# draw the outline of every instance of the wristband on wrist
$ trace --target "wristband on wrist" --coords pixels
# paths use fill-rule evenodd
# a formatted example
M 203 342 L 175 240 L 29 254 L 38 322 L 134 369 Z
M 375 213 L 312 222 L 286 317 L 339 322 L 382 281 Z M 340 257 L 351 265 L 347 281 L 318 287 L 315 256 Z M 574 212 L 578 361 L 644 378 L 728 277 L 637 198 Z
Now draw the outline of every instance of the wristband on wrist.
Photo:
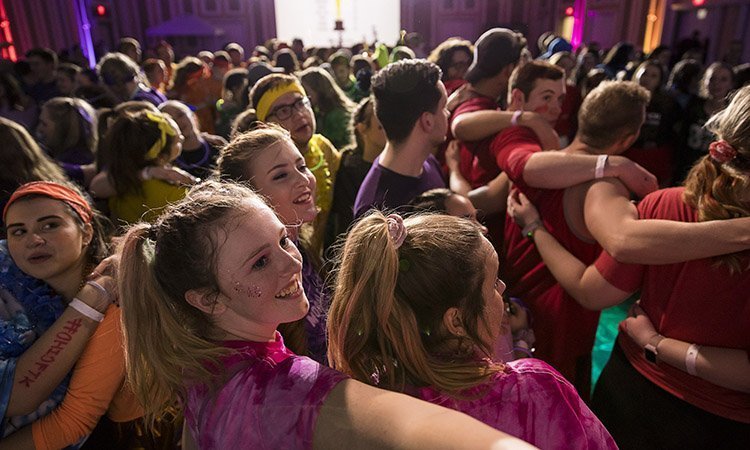
M 70 307 L 74 309 L 81 314 L 92 320 L 98 322 L 102 322 L 104 315 L 85 303 L 75 297 L 68 305 Z
M 514 112 L 511 118 L 511 125 L 513 126 L 517 126 L 519 118 L 522 116 L 523 112 L 523 110 L 518 110 Z
M 147 166 L 143 168 L 141 172 L 141 179 L 145 181 L 148 180 L 152 179 L 152 177 L 150 171 L 151 166 Z
M 84 283 L 94 288 L 108 298 L 108 303 L 111 303 L 111 300 L 109 292 L 100 284 L 95 281 L 91 280 Z
M 644 347 L 644 355 L 647 361 L 655 364 L 657 361 L 658 350 L 658 346 L 665 337 L 657 333 Z
M 697 376 L 696 365 L 697 357 L 699 353 L 700 348 L 701 347 L 695 344 L 691 344 L 688 349 L 685 358 L 685 364 L 687 373 L 694 376 Z
M 595 168 L 595 179 L 599 179 L 604 177 L 604 171 L 608 158 L 609 155 L 604 154 L 606 155 L 600 155 L 598 156 Z
M 533 238 L 533 235 L 535 231 L 541 227 L 543 227 L 543 223 L 539 220 L 535 220 L 535 221 L 527 225 L 523 228 L 521 233 L 525 237 L 530 239 Z

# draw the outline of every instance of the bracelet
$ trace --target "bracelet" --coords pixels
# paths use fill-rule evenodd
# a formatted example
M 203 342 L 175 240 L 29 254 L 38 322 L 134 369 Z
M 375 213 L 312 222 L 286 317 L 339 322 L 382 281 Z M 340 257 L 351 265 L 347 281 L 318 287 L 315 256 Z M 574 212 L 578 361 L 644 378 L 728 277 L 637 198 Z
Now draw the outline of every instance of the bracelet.
M 535 220 L 535 221 L 525 226 L 522 230 L 522 236 L 524 236 L 529 239 L 533 238 L 533 234 L 538 228 L 543 227 L 543 223 L 539 220 Z
M 513 114 L 510 122 L 512 126 L 516 126 L 518 125 L 518 121 L 522 114 L 523 114 L 523 110 L 518 110 L 513 113 Z
M 90 306 L 75 297 L 68 305 L 70 307 L 74 309 L 83 315 L 97 322 L 102 322 L 104 315 Z
M 108 303 L 111 303 L 110 296 L 109 292 L 100 284 L 95 281 L 91 280 L 84 283 L 94 288 L 107 297 L 108 301 Z
M 686 354 L 685 359 L 686 370 L 689 375 L 697 376 L 696 366 L 696 362 L 698 354 L 701 347 L 695 344 L 691 344 L 688 349 Z
M 595 168 L 595 179 L 599 179 L 604 177 L 604 171 L 608 158 L 609 155 L 604 154 L 606 155 L 600 155 L 598 156 Z

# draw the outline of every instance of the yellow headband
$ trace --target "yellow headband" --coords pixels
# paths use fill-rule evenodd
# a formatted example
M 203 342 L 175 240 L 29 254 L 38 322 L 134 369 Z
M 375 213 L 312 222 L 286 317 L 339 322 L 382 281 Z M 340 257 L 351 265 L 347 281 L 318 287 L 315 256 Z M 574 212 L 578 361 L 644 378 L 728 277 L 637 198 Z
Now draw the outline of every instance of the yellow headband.
M 157 124 L 160 131 L 160 137 L 152 146 L 148 151 L 145 156 L 146 161 L 151 161 L 156 159 L 164 148 L 167 142 L 167 136 L 176 136 L 176 132 L 166 117 L 162 114 L 158 114 L 150 112 L 145 112 L 149 120 Z
M 276 100 L 285 94 L 295 92 L 301 94 L 302 96 L 306 96 L 306 92 L 300 83 L 296 81 L 286 84 L 277 86 L 268 90 L 261 98 L 256 108 L 256 113 L 258 120 L 265 121 L 268 116 L 271 107 Z

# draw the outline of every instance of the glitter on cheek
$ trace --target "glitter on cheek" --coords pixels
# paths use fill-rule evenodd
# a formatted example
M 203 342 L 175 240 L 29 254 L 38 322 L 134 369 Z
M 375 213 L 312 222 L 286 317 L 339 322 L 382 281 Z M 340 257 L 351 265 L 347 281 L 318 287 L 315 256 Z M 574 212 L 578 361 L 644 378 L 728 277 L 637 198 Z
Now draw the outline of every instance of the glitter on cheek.
M 244 286 L 238 281 L 234 283 L 233 290 L 238 293 L 246 295 L 247 297 L 260 298 L 262 295 L 262 291 L 259 287 L 254 285 L 248 286 Z

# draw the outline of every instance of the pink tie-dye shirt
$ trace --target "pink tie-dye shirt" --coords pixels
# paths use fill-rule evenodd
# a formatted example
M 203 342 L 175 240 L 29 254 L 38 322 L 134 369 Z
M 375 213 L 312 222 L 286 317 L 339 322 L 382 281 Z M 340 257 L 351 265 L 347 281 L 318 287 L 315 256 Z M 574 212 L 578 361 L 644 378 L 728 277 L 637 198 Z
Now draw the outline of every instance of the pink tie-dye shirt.
M 307 358 L 295 355 L 284 346 L 281 336 L 277 332 L 275 341 L 266 343 L 239 341 L 226 341 L 221 344 L 238 352 L 223 359 L 227 381 L 219 387 L 200 384 L 189 387 L 185 413 L 186 422 L 200 449 L 305 449 L 312 448 L 314 426 L 321 406 L 332 389 L 347 376 Z
M 495 374 L 489 382 L 462 392 L 459 398 L 447 395 L 431 387 L 413 389 L 411 394 L 429 402 L 465 413 L 497 429 L 517 437 L 542 449 L 616 449 L 617 445 L 600 421 L 586 405 L 569 382 L 548 364 L 536 359 L 521 359 L 507 363 L 503 372 Z

